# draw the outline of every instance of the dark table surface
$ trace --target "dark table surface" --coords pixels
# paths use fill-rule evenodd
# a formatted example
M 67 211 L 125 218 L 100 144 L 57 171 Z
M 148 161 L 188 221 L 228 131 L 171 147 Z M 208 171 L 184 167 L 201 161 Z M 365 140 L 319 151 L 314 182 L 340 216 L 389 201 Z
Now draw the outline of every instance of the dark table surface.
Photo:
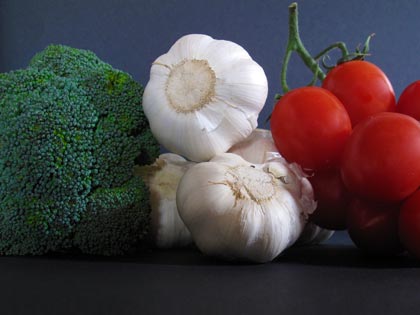
M 105 258 L 78 256 L 0 257 L 1 304 L 2 314 L 224 314 L 420 314 L 420 263 L 407 255 L 390 258 L 370 258 L 363 255 L 341 234 L 324 245 L 290 249 L 271 264 L 233 264 L 206 257 L 193 248 L 176 250 L 148 250 L 135 257 Z

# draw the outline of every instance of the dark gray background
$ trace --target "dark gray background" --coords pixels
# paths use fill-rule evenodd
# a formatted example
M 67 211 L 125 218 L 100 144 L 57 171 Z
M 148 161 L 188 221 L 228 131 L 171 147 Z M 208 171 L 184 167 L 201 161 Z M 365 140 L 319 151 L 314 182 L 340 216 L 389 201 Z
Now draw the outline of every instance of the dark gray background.
M 169 313 L 213 314 L 226 312 L 233 314 L 252 314 L 273 312 L 287 314 L 327 313 L 338 314 L 418 314 L 419 305 L 420 275 L 417 262 L 406 256 L 393 259 L 366 259 L 351 245 L 345 233 L 340 233 L 327 246 L 309 250 L 300 249 L 290 252 L 270 265 L 230 265 L 204 257 L 195 251 L 149 252 L 143 256 L 124 259 L 98 259 L 80 257 L 0 258 L 0 303 L 4 314 L 142 314 Z M 187 0 L 183 1 L 165 0 L 0 0 L 0 73 L 27 66 L 30 57 L 52 42 L 91 50 L 115 67 L 131 73 L 140 83 L 147 84 L 151 63 L 181 36 L 190 33 L 204 33 L 219 39 L 231 40 L 243 46 L 265 70 L 269 81 L 269 95 L 266 106 L 260 117 L 260 127 L 269 127 L 263 122 L 272 109 L 274 94 L 280 90 L 279 81 L 280 68 L 287 37 L 287 8 L 291 1 L 279 0 Z M 388 75 L 398 96 L 407 84 L 420 78 L 420 1 L 374 0 L 353 1 L 339 0 L 299 0 L 301 34 L 307 48 L 314 54 L 332 42 L 343 40 L 352 48 L 363 42 L 367 35 L 374 33 L 371 61 L 380 66 Z M 291 87 L 306 84 L 312 77 L 295 58 L 290 72 Z
M 165 52 L 180 36 L 191 33 L 204 33 L 216 38 L 230 40 L 242 45 L 265 70 L 269 81 L 269 96 L 260 120 L 260 127 L 269 127 L 264 122 L 272 108 L 274 94 L 279 91 L 279 76 L 282 58 L 286 42 L 288 25 L 287 8 L 292 0 L 183 0 L 20 0 L 0 0 L 0 73 L 25 66 L 32 55 L 51 43 L 59 43 L 92 50 L 101 58 L 116 67 L 131 73 L 140 83 L 147 84 L 150 66 L 154 59 Z M 315 53 L 333 42 L 343 40 L 352 48 L 364 41 L 368 34 L 377 33 L 372 42 L 372 55 L 370 60 L 380 66 L 388 75 L 398 96 L 407 84 L 420 78 L 420 19 L 420 1 L 406 0 L 355 0 L 299 0 L 301 33 L 303 40 L 310 52 Z M 312 75 L 296 61 L 290 70 L 290 82 L 293 87 L 309 82 Z

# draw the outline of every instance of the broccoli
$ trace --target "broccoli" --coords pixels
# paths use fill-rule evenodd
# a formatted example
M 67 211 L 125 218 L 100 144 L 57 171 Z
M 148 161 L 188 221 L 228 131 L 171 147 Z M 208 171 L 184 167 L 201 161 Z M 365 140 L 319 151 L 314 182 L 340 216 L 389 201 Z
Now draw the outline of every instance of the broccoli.
M 141 105 L 143 88 L 126 73 L 114 69 L 91 52 L 60 45 L 50 45 L 43 51 L 35 55 L 26 69 L 0 74 L 0 254 L 9 255 L 42 254 L 52 252 L 64 252 L 77 250 L 86 254 L 116 255 L 130 253 L 138 248 L 147 235 L 150 211 L 147 188 L 140 178 L 133 175 L 133 166 L 152 163 L 159 154 L 159 146 L 152 135 Z

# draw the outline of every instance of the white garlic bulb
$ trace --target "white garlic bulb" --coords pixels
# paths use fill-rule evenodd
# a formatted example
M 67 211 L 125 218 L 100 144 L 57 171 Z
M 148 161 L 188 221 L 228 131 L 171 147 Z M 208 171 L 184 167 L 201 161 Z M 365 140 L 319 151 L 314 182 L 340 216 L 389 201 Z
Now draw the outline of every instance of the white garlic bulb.
M 177 206 L 182 219 L 190 231 L 194 242 L 202 252 L 210 255 L 223 257 L 229 259 L 239 259 L 260 262 L 270 261 L 276 257 L 286 248 L 292 245 L 299 237 L 305 225 L 306 218 L 315 208 L 312 187 L 307 179 L 298 175 L 289 167 L 287 163 L 273 162 L 262 164 L 253 164 L 246 161 L 236 154 L 225 153 L 214 157 L 211 161 L 197 164 L 189 169 L 182 178 L 179 184 L 177 194 Z
M 181 38 L 172 46 L 168 52 L 155 60 L 151 68 L 150 79 L 145 89 L 143 97 L 143 109 L 149 121 L 152 132 L 157 140 L 170 151 L 184 156 L 193 161 L 207 161 L 217 154 L 225 152 L 233 145 L 249 136 L 256 127 L 258 116 L 263 107 L 267 97 L 268 89 L 267 79 L 263 70 L 249 55 L 242 47 L 232 42 L 223 40 L 216 40 L 207 35 L 191 34 Z
M 187 228 L 179 216 L 176 204 L 176 193 L 179 181 L 186 171 L 195 163 L 187 161 L 182 157 L 178 155 L 170 153 L 161 154 L 154 164 L 147 166 L 139 166 L 135 168 L 135 173 L 143 178 L 148 186 L 150 191 L 151 219 L 151 231 L 153 239 L 157 247 L 164 248 L 178 247 L 185 246 L 192 243 L 191 236 Z
M 272 137 L 271 130 L 257 129 L 253 131 L 249 137 L 243 141 L 233 146 L 228 152 L 234 153 L 239 155 L 247 161 L 253 163 L 259 163 L 259 164 L 276 161 L 283 163 L 287 163 L 277 150 Z M 328 240 L 334 233 L 333 231 L 322 228 L 311 222 L 307 222 L 301 236 L 296 244 L 303 245 L 314 245 Z M 295 163 L 291 163 L 289 167 L 293 168 L 295 172 L 301 176 L 305 176 L 301 168 Z

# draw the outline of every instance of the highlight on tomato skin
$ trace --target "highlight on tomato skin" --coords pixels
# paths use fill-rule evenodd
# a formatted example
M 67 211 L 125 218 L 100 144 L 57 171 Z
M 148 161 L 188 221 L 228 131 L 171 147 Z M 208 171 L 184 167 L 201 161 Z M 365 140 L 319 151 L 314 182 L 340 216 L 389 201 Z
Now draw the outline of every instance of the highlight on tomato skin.
M 405 114 L 414 118 L 420 122 L 420 80 L 419 80 L 412 83 L 405 88 L 401 94 L 398 100 L 397 107 L 397 111 L 400 113 Z
M 383 71 L 377 66 L 372 63 L 365 61 L 355 60 L 342 63 L 333 68 L 327 75 L 322 84 L 322 87 L 332 92 L 343 104 L 349 114 L 353 127 L 365 119 L 377 113 L 384 112 L 394 112 L 396 109 L 396 100 L 394 90 L 389 79 Z
M 398 226 L 399 236 L 403 245 L 407 250 L 411 254 L 420 260 L 420 190 L 418 190 L 403 202 L 401 207 L 399 216 L 398 221 Z
M 401 201 L 413 193 L 420 185 L 420 123 L 411 117 L 397 113 L 380 113 L 373 116 L 356 126 L 347 142 L 342 156 L 341 169 L 341 174 L 344 184 L 350 192 L 360 197 L 380 201 Z
M 272 113 L 270 121 L 271 129 L 274 141 L 280 153 L 290 162 L 296 162 L 301 165 L 304 169 L 317 170 L 337 166 L 344 146 L 351 132 L 351 124 L 350 119 L 344 107 L 341 103 L 333 94 L 326 90 L 319 87 L 310 86 L 294 89 L 284 95 L 277 103 Z
M 348 232 L 350 237 L 356 246 L 367 254 L 374 255 L 391 255 L 401 253 L 405 250 L 400 241 L 398 233 L 398 227 L 399 203 L 390 204 L 374 202 L 364 200 L 356 198 L 352 200 L 348 209 L 347 218 Z
M 321 227 L 331 230 L 345 230 L 347 227 L 346 218 L 348 205 L 351 199 L 350 194 L 345 187 L 341 179 L 340 171 L 335 168 L 323 171 L 315 172 L 312 176 L 308 176 L 308 179 L 312 185 L 314 192 L 314 196 L 317 203 L 317 207 L 313 214 L 308 219 Z

